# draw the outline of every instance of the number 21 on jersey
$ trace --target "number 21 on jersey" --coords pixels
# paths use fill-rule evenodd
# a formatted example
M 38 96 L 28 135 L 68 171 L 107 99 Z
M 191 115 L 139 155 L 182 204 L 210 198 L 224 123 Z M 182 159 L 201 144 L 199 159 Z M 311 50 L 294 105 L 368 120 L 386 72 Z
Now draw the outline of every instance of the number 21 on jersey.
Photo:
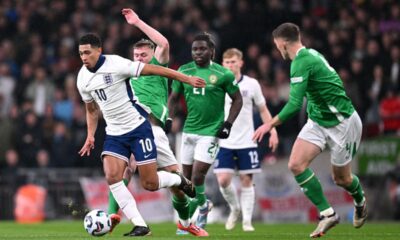
M 205 93 L 205 88 L 193 88 L 193 94 L 198 95 L 203 95 L 204 97 Z

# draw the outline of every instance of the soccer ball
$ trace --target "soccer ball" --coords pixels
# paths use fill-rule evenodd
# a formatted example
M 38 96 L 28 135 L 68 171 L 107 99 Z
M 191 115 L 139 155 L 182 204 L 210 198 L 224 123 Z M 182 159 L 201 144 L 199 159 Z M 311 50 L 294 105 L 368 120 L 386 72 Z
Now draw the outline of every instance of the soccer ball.
M 86 231 L 90 234 L 94 236 L 102 236 L 109 232 L 110 231 L 111 223 L 110 219 L 107 213 L 102 210 L 96 209 L 95 209 L 86 214 L 85 218 L 84 219 L 84 227 Z

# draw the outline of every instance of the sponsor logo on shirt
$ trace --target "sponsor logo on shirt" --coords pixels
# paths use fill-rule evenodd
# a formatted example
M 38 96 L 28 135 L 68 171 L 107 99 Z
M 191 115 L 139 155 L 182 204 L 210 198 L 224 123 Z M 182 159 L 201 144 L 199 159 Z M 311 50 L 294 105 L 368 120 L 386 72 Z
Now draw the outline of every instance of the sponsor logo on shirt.
M 211 84 L 215 84 L 216 83 L 218 79 L 216 75 L 212 74 L 209 76 L 209 81 Z
M 303 77 L 293 77 L 290 79 L 291 83 L 299 83 L 303 81 Z
M 110 85 L 113 83 L 113 79 L 110 73 L 107 73 L 103 75 L 103 79 L 105 83 L 105 84 Z

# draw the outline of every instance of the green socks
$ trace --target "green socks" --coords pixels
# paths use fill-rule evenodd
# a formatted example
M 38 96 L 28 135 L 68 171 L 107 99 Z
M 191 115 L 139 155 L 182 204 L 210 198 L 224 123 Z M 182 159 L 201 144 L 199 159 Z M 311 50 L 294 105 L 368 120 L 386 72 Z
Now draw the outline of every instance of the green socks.
M 205 188 L 204 183 L 203 185 L 197 186 L 195 186 L 196 193 L 197 205 L 200 206 L 204 205 L 206 202 Z
M 303 192 L 307 197 L 318 209 L 321 212 L 331 207 L 323 193 L 322 187 L 319 180 L 311 169 L 307 168 L 305 171 L 295 177 L 296 180 L 300 187 Z
M 172 203 L 174 208 L 177 212 L 179 216 L 179 218 L 185 220 L 189 219 L 189 207 L 190 201 L 189 203 L 189 199 L 185 194 L 185 198 L 184 199 L 180 199 L 175 196 L 172 197 Z
M 199 185 L 201 186 L 195 186 L 196 192 L 196 197 L 192 199 L 190 199 L 189 204 L 189 215 L 191 219 L 199 205 L 200 207 L 206 203 L 205 186 L 203 185 Z
M 353 178 L 352 183 L 348 186 L 343 188 L 345 188 L 353 198 L 356 204 L 360 204 L 363 202 L 364 198 L 364 193 L 361 186 L 360 182 L 357 176 L 353 174 L 352 176 Z
M 119 210 L 119 206 L 118 204 L 113 196 L 113 195 L 111 191 L 109 191 L 109 201 L 108 210 L 108 214 L 117 214 Z M 129 184 L 129 180 L 125 179 L 123 179 L 123 181 L 126 187 Z

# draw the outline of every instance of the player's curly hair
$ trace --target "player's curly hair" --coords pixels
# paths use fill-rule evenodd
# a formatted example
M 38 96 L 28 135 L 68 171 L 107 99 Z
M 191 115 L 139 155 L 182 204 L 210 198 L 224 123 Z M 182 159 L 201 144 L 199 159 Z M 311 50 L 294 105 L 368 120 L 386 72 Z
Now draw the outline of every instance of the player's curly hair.
M 102 43 L 101 39 L 97 34 L 93 33 L 87 33 L 81 37 L 79 41 L 79 45 L 84 45 L 89 44 L 93 47 L 98 47 L 98 48 L 102 47 Z
M 210 48 L 212 52 L 211 56 L 211 60 L 214 60 L 215 57 L 216 45 L 212 35 L 206 32 L 204 32 L 199 34 L 198 34 L 194 37 L 193 42 L 198 41 L 204 41 L 206 42 L 208 47 Z
M 273 38 L 281 38 L 286 40 L 287 41 L 291 42 L 295 42 L 299 41 L 300 37 L 300 32 L 299 27 L 295 24 L 287 22 L 280 25 L 274 30 L 273 30 L 272 34 Z

